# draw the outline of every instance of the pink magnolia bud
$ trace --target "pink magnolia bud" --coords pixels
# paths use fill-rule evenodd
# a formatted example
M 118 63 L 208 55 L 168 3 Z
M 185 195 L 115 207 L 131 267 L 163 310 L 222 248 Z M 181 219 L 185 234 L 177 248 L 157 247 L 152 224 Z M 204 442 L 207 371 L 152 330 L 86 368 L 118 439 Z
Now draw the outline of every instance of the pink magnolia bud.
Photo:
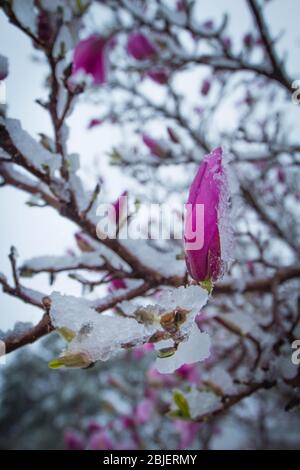
M 127 53 L 137 60 L 144 60 L 152 56 L 156 53 L 156 49 L 153 43 L 142 33 L 136 32 L 138 33 L 133 33 L 129 36 L 127 44 Z
M 126 201 L 128 195 L 128 191 L 124 191 L 115 202 L 113 205 L 113 206 L 115 210 L 116 222 L 117 226 L 121 220 L 122 222 L 122 220 L 124 213 Z
M 220 278 L 223 272 L 230 247 L 228 243 L 230 236 L 230 230 L 223 230 L 227 226 L 226 215 L 229 193 L 226 175 L 222 163 L 222 148 L 216 148 L 213 152 L 205 157 L 198 170 L 190 189 L 188 200 L 189 205 L 185 225 L 185 242 L 186 262 L 188 270 L 192 278 L 199 282 L 206 281 L 214 281 Z M 199 240 L 197 233 L 201 231 L 203 244 L 194 243 L 195 239 Z M 204 208 L 203 218 L 199 221 L 199 207 Z
M 79 433 L 72 431 L 67 431 L 64 436 L 65 449 L 70 450 L 83 450 L 84 448 L 84 443 L 83 438 Z
M 87 426 L 87 433 L 90 434 L 88 435 L 93 434 L 102 430 L 102 426 L 96 421 L 94 420 L 90 420 Z
M 101 120 L 97 118 L 92 118 L 89 122 L 87 128 L 90 129 L 91 129 L 102 124 L 102 120 Z
M 203 81 L 201 89 L 201 93 L 203 96 L 207 96 L 210 90 L 211 86 L 211 82 L 207 79 L 203 80 Z
M 181 420 L 175 420 L 175 428 L 178 433 L 180 437 L 180 441 L 179 448 L 181 449 L 185 449 L 190 448 L 198 433 L 201 425 L 202 424 L 193 422 Z
M 198 384 L 200 379 L 199 370 L 196 364 L 183 364 L 181 367 L 176 370 L 176 374 L 183 379 L 186 380 L 191 383 Z
M 78 246 L 82 252 L 90 252 L 94 251 L 94 250 L 89 243 L 87 238 L 84 233 L 85 232 L 76 232 L 75 235 L 75 239 L 77 243 Z
M 37 16 L 37 28 L 38 38 L 42 41 L 46 43 L 49 43 L 52 39 L 54 34 L 54 30 L 52 17 L 50 13 L 46 11 L 42 10 L 41 9 L 39 13 Z
M 167 127 L 167 131 L 170 138 L 173 143 L 179 143 L 179 139 L 176 133 L 171 127 Z
M 136 407 L 135 414 L 136 422 L 139 424 L 143 424 L 149 421 L 154 410 L 154 405 L 151 399 L 145 398 L 141 402 L 140 401 Z
M 88 449 L 95 450 L 112 450 L 114 449 L 114 445 L 108 433 L 105 429 L 102 430 L 97 432 L 92 435 L 89 441 L 88 445 Z
M 227 36 L 222 39 L 222 43 L 225 50 L 228 51 L 230 50 L 232 46 L 232 42 L 230 37 Z
M 143 134 L 143 136 L 142 136 L 144 144 L 148 147 L 152 154 L 160 158 L 164 158 L 167 156 L 167 152 L 165 148 L 154 139 L 148 135 L 147 134 Z
M 212 30 L 214 26 L 213 20 L 208 20 L 203 23 L 203 27 L 208 30 Z
M 122 279 L 112 279 L 110 283 L 109 291 L 112 292 L 113 292 L 120 289 L 126 289 L 127 287 L 127 285 L 124 279 L 120 278 Z
M 246 48 L 250 49 L 254 44 L 254 40 L 252 34 L 250 33 L 248 33 L 244 36 L 243 41 L 243 42 Z
M 246 262 L 247 266 L 250 276 L 254 276 L 256 271 L 254 262 L 251 260 L 250 260 Z
M 285 174 L 284 170 L 280 167 L 278 167 L 277 172 L 277 176 L 278 182 L 283 183 L 285 182 Z
M 183 12 L 187 11 L 187 5 L 185 1 L 179 0 L 176 3 L 176 10 L 179 12 Z
M 158 69 L 153 69 L 148 71 L 147 74 L 148 77 L 158 84 L 163 85 L 164 85 L 168 82 L 169 76 L 169 75 L 166 69 L 160 68 L 156 68 Z
M 93 35 L 88 38 L 78 43 L 75 49 L 73 61 L 72 76 L 74 76 L 81 70 L 92 76 L 94 84 L 102 84 L 106 82 L 107 75 L 106 54 L 106 47 L 107 41 L 102 37 L 97 35 Z

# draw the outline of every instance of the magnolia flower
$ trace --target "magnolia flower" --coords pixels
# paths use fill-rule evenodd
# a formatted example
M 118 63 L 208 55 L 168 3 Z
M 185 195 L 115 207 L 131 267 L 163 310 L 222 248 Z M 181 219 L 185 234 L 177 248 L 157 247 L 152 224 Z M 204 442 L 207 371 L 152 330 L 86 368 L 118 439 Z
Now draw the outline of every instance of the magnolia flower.
M 250 49 L 252 47 L 254 43 L 254 39 L 251 33 L 248 33 L 244 36 L 243 41 L 243 42 L 246 48 Z
M 172 128 L 168 126 L 167 129 L 168 134 L 172 142 L 177 144 L 178 142 L 179 144 L 179 139 L 176 133 Z
M 94 250 L 89 243 L 86 236 L 85 236 L 84 232 L 76 232 L 75 235 L 75 239 L 78 246 L 82 252 L 90 252 L 94 251 Z
M 64 436 L 64 440 L 65 448 L 68 450 L 83 450 L 84 448 L 84 443 L 83 436 L 80 434 L 76 432 L 72 431 L 67 431 Z
M 203 80 L 201 88 L 201 93 L 203 96 L 207 96 L 210 90 L 211 86 L 211 82 L 207 79 Z
M 156 68 L 158 69 L 153 69 L 148 71 L 147 74 L 148 77 L 158 84 L 163 85 L 167 83 L 169 78 L 169 74 L 168 74 L 167 70 L 166 70 L 162 68 Z
M 232 42 L 230 37 L 226 36 L 225 36 L 222 41 L 223 47 L 226 50 L 224 51 L 228 51 L 230 50 L 232 46 Z
M 109 290 L 111 293 L 117 290 L 122 289 L 126 289 L 127 287 L 126 281 L 124 279 L 120 278 L 115 278 L 117 279 L 112 279 L 110 282 Z
M 159 142 L 148 135 L 147 134 L 143 134 L 142 138 L 144 143 L 148 148 L 151 152 L 152 154 L 160 158 L 164 158 L 167 156 L 167 152 L 165 148 Z
M 114 445 L 112 440 L 108 432 L 104 429 L 102 430 L 97 432 L 92 435 L 88 443 L 88 444 L 87 448 L 93 450 L 112 450 L 114 449 Z
M 89 130 L 102 124 L 103 121 L 100 119 L 96 118 L 92 118 L 89 122 L 87 128 L 88 130 L 89 128 Z
M 128 54 L 137 60 L 144 60 L 152 56 L 156 53 L 156 49 L 152 42 L 142 33 L 136 32 L 138 33 L 133 33 L 129 36 L 127 44 L 127 48 Z
M 38 38 L 42 41 L 46 43 L 48 42 L 49 43 L 53 38 L 54 33 L 53 22 L 52 17 L 50 13 L 44 10 L 40 10 L 38 15 L 37 16 L 37 28 Z
M 118 226 L 120 222 L 122 222 L 124 216 L 124 212 L 126 207 L 128 192 L 129 191 L 124 191 L 119 197 L 113 204 L 113 205 L 115 212 L 115 217 L 116 223 Z
M 75 49 L 73 61 L 72 76 L 75 76 L 80 70 L 92 76 L 94 84 L 102 84 L 106 82 L 107 69 L 106 62 L 106 49 L 107 41 L 102 37 L 97 35 L 93 35 L 88 38 L 80 42 L 77 45 Z
M 206 156 L 200 166 L 191 186 L 188 201 L 189 205 L 185 226 L 186 261 L 188 270 L 191 276 L 198 282 L 207 281 L 215 281 L 221 276 L 227 256 L 226 247 L 227 238 L 230 234 L 222 233 L 225 228 L 224 219 L 226 219 L 226 212 L 228 201 L 228 187 L 226 175 L 222 163 L 222 148 L 217 148 L 210 154 Z M 202 229 L 202 246 L 194 246 L 193 242 Z M 204 212 L 203 219 L 199 221 L 198 211 L 199 205 L 203 205 Z

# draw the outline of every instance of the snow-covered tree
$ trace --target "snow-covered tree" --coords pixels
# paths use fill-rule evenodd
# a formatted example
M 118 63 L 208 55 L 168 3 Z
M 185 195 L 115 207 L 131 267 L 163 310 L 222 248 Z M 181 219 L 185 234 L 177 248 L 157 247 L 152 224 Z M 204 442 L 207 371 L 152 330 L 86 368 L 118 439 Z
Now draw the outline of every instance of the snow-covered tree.
M 175 391 L 167 407 L 161 406 L 161 420 L 165 412 L 189 425 L 186 432 L 199 431 L 194 425 L 219 416 L 250 396 L 269 393 L 273 401 L 289 411 L 299 404 L 300 375 L 297 360 L 291 361 L 300 335 L 299 280 L 300 276 L 299 183 L 300 140 L 291 127 L 291 119 L 297 115 L 297 98 L 288 61 L 280 47 L 280 38 L 268 18 L 269 1 L 248 0 L 243 3 L 250 29 L 241 37 L 232 36 L 230 14 L 212 19 L 205 17 L 205 4 L 196 0 L 100 0 L 1 0 L 1 6 L 9 22 L 30 38 L 35 55 L 47 66 L 47 99 L 36 98 L 36 103 L 50 116 L 53 132 L 47 136 L 41 128 L 40 139 L 28 133 L 9 111 L 9 103 L 0 107 L 0 165 L 1 187 L 11 186 L 28 194 L 33 210 L 42 210 L 45 205 L 77 226 L 73 246 L 66 255 L 59 248 L 56 256 L 45 255 L 18 263 L 17 247 L 10 250 L 11 280 L 1 273 L 0 280 L 4 292 L 41 309 L 41 321 L 33 326 L 17 324 L 15 330 L 0 335 L 7 354 L 55 331 L 65 339 L 65 350 L 50 361 L 50 368 L 70 367 L 87 368 L 99 361 L 108 361 L 125 351 L 154 347 L 156 358 L 153 366 L 159 373 L 176 375 L 181 370 L 200 372 L 196 379 L 174 382 Z M 80 165 L 84 156 L 69 151 L 70 115 L 83 103 L 88 103 L 95 113 L 89 121 L 89 131 L 110 138 L 106 125 L 121 132 L 118 141 L 111 137 L 110 150 L 92 170 L 96 176 L 88 182 Z M 155 237 L 151 231 L 157 224 L 144 223 L 146 203 L 165 204 L 176 222 L 168 237 Z M 106 236 L 99 210 L 110 198 L 116 170 L 128 181 L 128 189 L 112 202 L 114 232 Z M 83 287 L 81 296 L 64 295 L 60 286 L 61 272 Z M 49 272 L 51 291 L 42 293 L 34 288 L 35 276 Z M 5 56 L 5 45 L 1 45 L 0 83 L 4 83 L 9 73 L 9 60 Z M 191 244 L 190 225 L 194 235 L 203 234 L 203 244 L 196 249 Z M 109 163 L 113 169 L 104 180 L 101 167 Z M 204 204 L 204 216 L 199 222 L 195 209 Z M 189 203 L 190 209 L 182 225 L 183 203 Z M 137 231 L 142 235 L 138 240 L 129 235 Z M 181 237 L 175 235 L 183 225 Z M 122 236 L 125 226 L 129 236 Z

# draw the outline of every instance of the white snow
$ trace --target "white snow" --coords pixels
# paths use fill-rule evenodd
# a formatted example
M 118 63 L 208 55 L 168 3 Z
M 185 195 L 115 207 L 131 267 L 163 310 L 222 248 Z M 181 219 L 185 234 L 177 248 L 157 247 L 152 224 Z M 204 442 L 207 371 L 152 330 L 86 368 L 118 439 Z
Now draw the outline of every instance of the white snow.
M 196 388 L 192 388 L 192 390 L 184 395 L 188 403 L 189 407 L 190 415 L 193 420 L 208 413 L 210 413 L 218 409 L 221 405 L 221 401 L 219 397 L 213 393 L 205 391 L 200 391 Z
M 69 344 L 67 352 L 82 352 L 87 354 L 92 362 L 98 360 L 107 360 L 121 350 L 124 345 L 133 346 L 141 344 L 148 340 L 159 327 L 161 331 L 161 325 L 156 321 L 149 325 L 140 324 L 133 318 L 120 317 L 96 313 L 95 307 L 101 301 L 89 301 L 83 298 L 62 295 L 55 291 L 51 296 L 51 303 L 50 314 L 52 323 L 55 328 L 66 328 L 72 331 L 76 335 Z M 187 320 L 181 327 L 181 333 L 188 338 L 179 345 L 175 355 L 170 358 L 158 359 L 156 366 L 159 371 L 167 373 L 172 372 L 183 364 L 196 362 L 202 360 L 209 355 L 210 339 L 206 333 L 201 333 L 195 323 L 191 324 L 199 310 L 206 303 L 208 296 L 206 291 L 196 285 L 188 288 L 181 287 L 172 291 L 163 293 L 159 304 L 144 307 L 159 317 L 162 313 L 178 307 L 190 310 Z M 119 307 L 131 310 L 132 316 L 138 306 L 132 302 L 122 302 Z M 164 347 L 165 342 L 159 342 L 158 348 Z
M 225 369 L 218 366 L 216 366 L 209 375 L 208 380 L 214 384 L 222 390 L 224 394 L 228 395 L 233 394 L 236 392 L 236 386 L 235 386 L 231 377 Z
M 243 313 L 240 313 L 234 312 L 232 313 L 231 313 L 220 315 L 220 318 L 226 323 L 230 326 L 231 325 L 232 325 L 238 328 L 242 334 L 246 334 L 256 329 L 256 325 L 254 321 L 250 316 Z
M 63 296 L 56 292 L 51 295 L 51 305 L 50 314 L 53 325 L 57 328 L 67 328 L 76 334 L 75 338 L 69 343 L 67 352 L 82 352 L 86 353 L 92 362 L 99 360 L 105 361 L 115 355 L 128 343 L 134 345 L 141 344 L 148 339 L 154 330 L 139 323 L 136 320 L 122 317 L 111 316 L 97 313 L 92 307 L 92 303 L 85 299 L 72 296 Z
M 200 331 L 195 323 L 194 323 L 187 341 L 180 343 L 177 350 L 173 356 L 164 358 L 157 358 L 154 367 L 161 373 L 171 373 L 184 364 L 191 364 L 202 361 L 210 355 L 210 338 L 208 334 Z M 156 348 L 161 348 L 162 346 L 161 342 L 155 344 Z M 172 342 L 169 342 L 162 347 L 170 347 Z
M 176 256 L 175 253 L 163 253 L 159 252 L 150 246 L 143 240 L 129 240 L 120 240 L 120 243 L 125 247 L 141 261 L 145 266 L 158 272 L 162 275 L 166 277 L 177 276 L 183 277 L 185 273 L 186 269 L 185 262 L 182 260 L 176 260 Z
M 103 261 L 97 253 L 89 252 L 90 253 L 85 253 L 75 256 L 65 255 L 67 256 L 51 256 L 47 255 L 33 258 L 26 261 L 23 266 L 23 269 L 35 271 L 54 270 L 69 269 L 73 269 L 81 265 L 84 265 L 91 268 L 100 267 L 103 263 Z
M 5 126 L 14 144 L 22 154 L 33 166 L 42 171 L 45 171 L 45 166 L 49 169 L 51 176 L 58 169 L 60 168 L 61 163 L 61 159 L 60 155 L 52 153 L 46 149 L 32 138 L 21 126 L 20 121 L 15 119 L 9 119 L 5 120 L 0 117 L 0 124 Z

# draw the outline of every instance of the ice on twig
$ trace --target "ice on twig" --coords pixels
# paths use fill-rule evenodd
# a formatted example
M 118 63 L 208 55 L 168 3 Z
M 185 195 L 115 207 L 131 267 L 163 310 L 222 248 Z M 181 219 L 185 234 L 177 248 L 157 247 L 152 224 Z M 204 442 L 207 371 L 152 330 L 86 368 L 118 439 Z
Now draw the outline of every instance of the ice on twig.
M 112 316 L 97 313 L 93 307 L 93 303 L 85 299 L 71 296 L 63 296 L 56 292 L 51 295 L 51 306 L 50 313 L 52 324 L 57 328 L 67 331 L 71 340 L 65 355 L 69 356 L 79 354 L 85 354 L 90 363 L 100 360 L 105 361 L 118 353 L 122 348 L 141 344 L 147 340 L 154 331 L 153 327 L 147 327 L 139 323 L 135 319 Z
M 52 176 L 55 171 L 59 169 L 61 164 L 61 157 L 57 154 L 52 153 L 46 149 L 36 141 L 24 130 L 23 130 L 19 121 L 15 119 L 10 119 L 4 120 L 0 118 L 0 125 L 4 125 L 12 141 L 16 147 L 25 158 L 29 162 L 36 168 L 43 172 L 48 171 Z
M 206 302 L 208 297 L 207 292 L 201 288 L 196 286 L 186 288 L 182 287 L 163 293 L 159 304 L 150 305 L 143 307 L 128 301 L 119 304 L 121 311 L 132 318 L 100 314 L 95 309 L 97 302 L 71 296 L 64 296 L 56 292 L 51 295 L 51 302 L 50 315 L 53 326 L 58 329 L 69 342 L 68 349 L 61 358 L 54 362 L 54 368 L 64 365 L 84 367 L 98 360 L 104 361 L 115 355 L 122 349 L 136 346 L 147 342 L 158 332 L 167 334 L 170 338 L 171 346 L 174 342 L 173 333 L 181 341 L 174 356 L 157 359 L 158 367 L 162 372 L 172 372 L 184 363 L 198 362 L 208 356 L 210 340 L 206 333 L 201 333 L 194 321 L 196 315 Z M 186 312 L 183 322 L 177 322 L 175 312 L 179 310 Z M 164 342 L 157 339 L 159 348 L 165 347 Z M 164 315 L 168 316 L 168 322 L 163 322 Z
M 154 367 L 161 373 L 172 373 L 184 364 L 191 364 L 202 361 L 210 355 L 210 336 L 206 333 L 202 333 L 199 329 L 195 322 L 192 326 L 190 334 L 187 340 L 180 343 L 174 355 L 170 357 L 162 358 L 157 357 Z M 161 348 L 161 343 L 156 343 L 157 348 Z M 171 346 L 172 342 L 169 344 L 164 344 L 165 347 Z
M 189 412 L 192 419 L 195 419 L 212 412 L 216 410 L 221 407 L 221 401 L 220 397 L 211 392 L 205 391 L 200 391 L 194 387 L 193 389 L 184 395 L 187 401 L 189 408 Z

